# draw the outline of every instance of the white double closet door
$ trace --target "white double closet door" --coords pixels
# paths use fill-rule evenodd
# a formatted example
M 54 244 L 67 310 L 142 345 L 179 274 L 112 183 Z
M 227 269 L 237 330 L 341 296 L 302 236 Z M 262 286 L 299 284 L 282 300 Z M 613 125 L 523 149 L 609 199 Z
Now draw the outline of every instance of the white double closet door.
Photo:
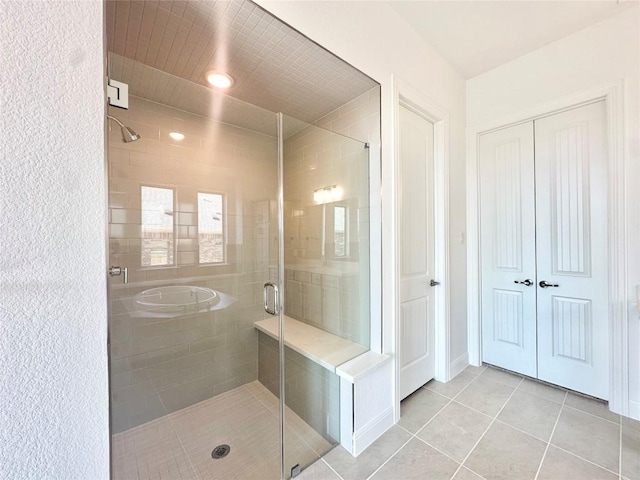
M 605 102 L 601 101 L 480 136 L 481 248 L 482 354 L 484 362 L 607 400 L 609 392 L 609 341 L 608 318 L 607 171 L 606 114 Z

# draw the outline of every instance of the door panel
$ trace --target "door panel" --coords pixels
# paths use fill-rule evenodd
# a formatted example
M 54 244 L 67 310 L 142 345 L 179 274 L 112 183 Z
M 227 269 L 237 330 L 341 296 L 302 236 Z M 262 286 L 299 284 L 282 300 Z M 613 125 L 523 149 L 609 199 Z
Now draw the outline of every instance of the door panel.
M 608 398 L 608 298 L 607 239 L 607 175 L 605 103 L 599 102 L 535 121 L 537 239 L 538 257 L 538 278 L 559 287 L 538 288 L 538 366 L 540 379 L 604 399 Z
M 480 137 L 481 221 L 482 329 L 482 361 L 531 376 L 536 377 L 536 301 L 535 226 L 533 136 L 533 121 L 486 134 Z M 529 286 L 519 283 L 528 279 L 532 282 Z
M 410 319 L 423 319 L 428 317 L 429 304 L 428 297 L 422 297 L 415 300 L 404 302 L 401 306 L 401 318 L 405 320 L 404 324 L 401 357 L 401 368 L 407 367 L 422 359 L 425 353 L 429 352 L 429 338 L 426 322 L 412 321 Z
M 524 344 L 523 317 L 523 310 L 522 306 L 524 293 L 497 289 L 493 289 L 494 298 L 493 299 L 493 318 L 494 340 L 514 345 L 520 347 Z
M 400 381 L 401 399 L 419 388 L 435 376 L 434 337 L 434 311 L 433 288 L 430 284 L 434 274 L 434 229 L 433 196 L 433 124 L 405 107 L 400 107 L 399 145 L 400 157 L 399 199 L 400 223 L 400 354 L 401 358 Z

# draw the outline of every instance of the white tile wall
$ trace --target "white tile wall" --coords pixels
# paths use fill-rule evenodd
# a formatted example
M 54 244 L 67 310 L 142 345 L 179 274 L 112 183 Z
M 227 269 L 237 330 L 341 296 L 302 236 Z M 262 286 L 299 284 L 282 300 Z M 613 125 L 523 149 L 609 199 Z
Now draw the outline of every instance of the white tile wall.
M 369 212 L 369 151 L 363 148 L 363 141 L 378 149 L 380 126 L 380 90 L 377 86 L 317 121 L 314 126 L 308 126 L 285 140 L 284 148 L 285 248 L 285 265 L 301 272 L 308 264 L 352 264 L 352 274 L 342 276 L 335 286 L 317 289 L 296 278 L 288 280 L 287 313 L 293 317 L 364 345 L 369 345 Z M 343 198 L 334 204 L 349 206 L 350 241 L 348 258 L 335 258 L 331 204 L 321 205 L 313 201 L 314 189 L 337 184 L 343 190 Z M 320 305 L 320 317 L 310 312 L 309 305 Z M 325 214 L 324 249 L 323 253 L 323 209 Z
M 253 322 L 262 318 L 260 299 L 262 284 L 268 277 L 270 232 L 259 241 L 256 235 L 257 224 L 268 232 L 271 227 L 268 217 L 256 217 L 253 206 L 275 199 L 277 172 L 277 143 L 275 138 L 218 122 L 131 96 L 129 110 L 110 108 L 110 113 L 142 135 L 139 141 L 127 144 L 121 141 L 119 127 L 110 121 L 108 160 L 109 164 L 110 264 L 128 266 L 130 283 L 125 289 L 120 276 L 110 279 L 110 312 L 112 415 L 114 432 L 122 431 L 254 380 L 257 376 L 257 346 Z M 140 188 L 142 184 L 174 188 L 175 193 L 176 266 L 144 268 L 140 266 Z M 142 290 L 157 286 L 176 284 L 203 285 L 233 296 L 237 301 L 226 310 L 172 318 L 143 318 L 131 311 L 131 297 Z M 198 191 L 222 192 L 227 196 L 227 265 L 198 266 L 198 257 L 196 200 Z M 181 143 L 172 139 L 167 134 L 175 129 L 186 136 Z

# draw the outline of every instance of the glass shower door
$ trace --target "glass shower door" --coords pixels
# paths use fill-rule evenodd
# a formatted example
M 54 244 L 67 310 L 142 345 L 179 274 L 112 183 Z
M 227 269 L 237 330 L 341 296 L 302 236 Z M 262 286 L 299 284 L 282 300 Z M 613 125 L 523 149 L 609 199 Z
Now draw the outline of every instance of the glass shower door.
M 215 97 L 211 112 L 225 112 L 234 122 L 196 115 L 139 97 L 131 97 L 128 111 L 109 107 L 109 113 L 140 134 L 140 140 L 123 144 L 119 126 L 110 121 L 108 149 L 109 266 L 128 273 L 109 277 L 109 332 L 112 456 L 113 479 L 148 478 L 254 478 L 277 479 L 281 477 L 280 404 L 268 386 L 279 381 L 280 361 L 259 355 L 257 321 L 279 322 L 263 308 L 264 283 L 278 283 L 278 141 L 276 115 L 240 101 Z
M 282 127 L 283 227 L 283 327 L 285 346 L 283 353 L 285 404 L 285 429 L 284 473 L 287 478 L 298 468 L 303 469 L 340 443 L 341 431 L 340 379 L 336 372 L 338 366 L 367 351 L 370 345 L 369 252 L 369 153 L 368 144 L 283 115 Z

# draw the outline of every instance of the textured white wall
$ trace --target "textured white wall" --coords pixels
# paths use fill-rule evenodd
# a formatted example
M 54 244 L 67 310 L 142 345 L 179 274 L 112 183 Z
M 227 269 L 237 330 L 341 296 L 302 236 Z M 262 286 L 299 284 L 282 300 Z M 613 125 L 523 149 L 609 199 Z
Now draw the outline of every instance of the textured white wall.
M 102 1 L 0 1 L 0 48 L 2 60 L 0 72 L 0 103 L 2 123 L 0 173 L 0 426 L 0 479 L 82 478 L 89 479 L 108 478 L 108 416 L 104 209 L 104 169 Z
M 627 145 L 625 176 L 627 191 L 628 292 L 630 371 L 630 397 L 632 414 L 640 419 L 640 314 L 636 305 L 636 286 L 640 287 L 640 192 L 638 186 L 640 182 L 640 30 L 640 7 L 636 6 L 610 18 L 468 81 L 467 88 L 467 117 L 469 126 L 478 126 L 576 94 L 613 84 L 624 78 L 625 83 L 625 130 Z

